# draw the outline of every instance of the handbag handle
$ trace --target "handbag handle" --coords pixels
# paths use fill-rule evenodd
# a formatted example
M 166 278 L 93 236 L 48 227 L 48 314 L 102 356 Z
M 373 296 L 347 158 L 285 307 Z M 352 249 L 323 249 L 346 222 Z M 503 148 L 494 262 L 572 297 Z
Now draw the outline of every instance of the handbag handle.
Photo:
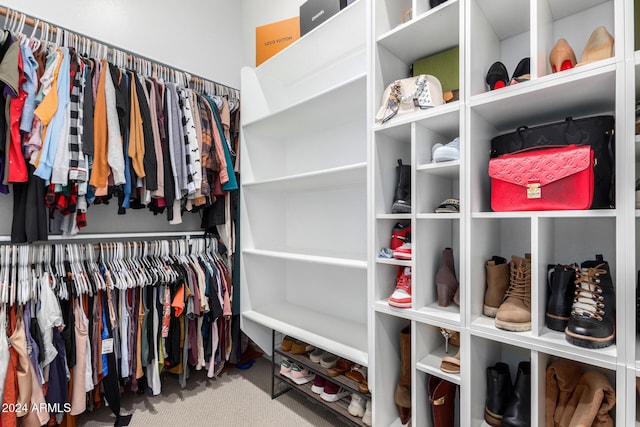
M 581 133 L 572 117 L 566 117 L 565 120 L 566 125 L 565 132 L 565 141 L 570 145 L 579 145 L 582 141 L 583 138 Z M 519 126 L 516 130 L 521 142 L 521 147 L 524 146 L 524 138 L 522 134 L 523 131 L 528 129 L 528 126 Z

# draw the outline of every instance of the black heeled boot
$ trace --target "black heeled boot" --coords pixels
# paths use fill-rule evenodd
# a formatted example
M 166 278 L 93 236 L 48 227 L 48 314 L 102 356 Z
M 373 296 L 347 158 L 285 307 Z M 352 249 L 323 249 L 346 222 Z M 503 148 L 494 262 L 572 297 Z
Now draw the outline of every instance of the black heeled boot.
M 398 159 L 398 165 L 396 168 L 397 174 L 397 184 L 395 196 L 391 211 L 392 214 L 401 213 L 411 213 L 411 169 L 410 165 L 403 165 L 401 159 Z
M 546 322 L 548 327 L 553 330 L 564 332 L 568 323 L 571 313 L 575 290 L 574 279 L 575 281 L 575 269 L 571 266 L 558 265 L 548 265 L 548 283 L 549 295 L 546 314 Z

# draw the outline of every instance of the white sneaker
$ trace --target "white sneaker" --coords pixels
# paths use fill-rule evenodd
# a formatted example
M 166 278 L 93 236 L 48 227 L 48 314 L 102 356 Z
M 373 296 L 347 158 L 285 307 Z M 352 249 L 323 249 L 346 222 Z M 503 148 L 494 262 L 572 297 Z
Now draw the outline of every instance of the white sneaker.
M 338 356 L 332 354 L 327 352 L 326 352 L 321 356 L 320 361 L 320 365 L 325 368 L 327 369 L 331 368 L 335 366 L 338 360 Z
M 280 369 L 280 374 L 289 378 L 290 378 L 290 375 L 292 368 L 293 363 L 287 359 L 282 359 Z
M 432 163 L 436 163 L 448 161 L 459 160 L 460 158 L 460 141 L 458 136 L 455 139 L 444 145 L 439 143 L 435 144 L 432 148 Z
M 353 393 L 351 396 L 351 401 L 348 407 L 348 411 L 352 416 L 357 417 L 363 417 L 365 412 L 365 401 L 364 397 L 360 396 L 359 394 Z
M 372 417 L 371 400 L 367 400 L 366 405 L 366 409 L 362 418 L 362 421 L 365 425 L 370 426 L 372 425 Z
M 341 399 L 350 393 L 345 389 L 330 381 L 327 381 L 325 385 L 324 389 L 320 396 L 324 400 L 328 402 L 335 402 Z
M 311 361 L 316 363 L 320 363 L 321 358 L 324 353 L 325 353 L 324 350 L 317 348 L 314 351 L 309 354 L 310 359 Z
M 295 362 L 292 366 L 290 374 L 290 379 L 299 385 L 306 384 L 314 379 L 315 374 L 311 373 L 308 369 L 296 363 Z

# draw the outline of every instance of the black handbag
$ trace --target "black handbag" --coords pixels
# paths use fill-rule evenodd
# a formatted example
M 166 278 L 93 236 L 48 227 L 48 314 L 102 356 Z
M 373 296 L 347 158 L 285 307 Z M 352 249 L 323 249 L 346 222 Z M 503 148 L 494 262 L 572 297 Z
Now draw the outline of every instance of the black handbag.
M 614 137 L 615 121 L 613 116 L 594 116 L 578 119 L 567 117 L 565 121 L 533 127 L 521 126 L 514 132 L 498 136 L 491 140 L 490 158 L 494 158 L 504 154 L 511 153 L 527 148 L 548 146 L 581 145 L 588 145 L 593 148 L 596 162 L 594 169 L 594 195 L 591 209 L 615 208 L 615 152 Z

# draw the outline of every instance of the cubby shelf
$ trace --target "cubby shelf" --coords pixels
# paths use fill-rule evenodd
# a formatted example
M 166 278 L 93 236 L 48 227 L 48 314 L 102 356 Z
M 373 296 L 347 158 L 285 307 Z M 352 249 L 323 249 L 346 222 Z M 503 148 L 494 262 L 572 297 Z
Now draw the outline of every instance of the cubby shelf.
M 449 356 L 453 357 L 457 351 L 458 348 L 454 346 L 449 346 L 449 353 L 446 353 L 444 345 L 431 353 L 421 360 L 416 363 L 416 369 L 430 375 L 435 376 L 455 384 L 460 385 L 461 377 L 460 379 L 460 374 L 455 374 L 443 372 L 440 368 L 441 362 L 445 356 Z

